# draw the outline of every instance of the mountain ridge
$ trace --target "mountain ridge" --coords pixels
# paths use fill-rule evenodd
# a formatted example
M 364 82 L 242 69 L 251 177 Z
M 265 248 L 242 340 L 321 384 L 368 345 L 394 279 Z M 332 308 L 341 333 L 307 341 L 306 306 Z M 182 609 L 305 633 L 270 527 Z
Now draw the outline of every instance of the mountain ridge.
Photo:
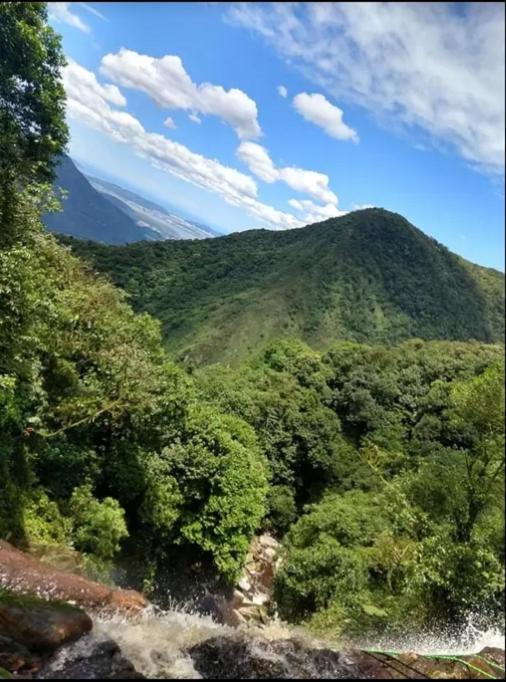
M 198 239 L 214 236 L 214 230 L 173 213 L 135 193 L 107 181 L 92 177 L 81 171 L 71 157 L 63 154 L 56 167 L 56 178 L 53 185 L 57 195 L 62 188 L 66 195 L 61 200 L 61 211 L 43 215 L 43 222 L 50 231 L 82 239 L 87 239 L 111 245 L 119 245 L 146 240 L 153 241 L 178 238 Z
M 412 337 L 496 342 L 504 339 L 504 274 L 469 262 L 426 235 L 399 214 L 376 208 L 364 209 L 301 228 L 287 231 L 251 230 L 211 239 L 132 244 L 125 247 L 102 247 L 92 244 L 72 244 L 77 253 L 91 261 L 96 269 L 109 275 L 115 283 L 128 291 L 135 309 L 149 312 L 161 320 L 168 348 L 175 354 L 198 363 L 220 361 L 235 364 L 269 340 L 288 336 L 300 338 L 316 348 L 324 348 L 337 339 L 376 343 L 394 343 Z
M 63 155 L 56 168 L 56 176 L 54 187 L 57 193 L 62 189 L 68 194 L 61 200 L 62 208 L 60 212 L 43 215 L 43 222 L 50 231 L 85 239 L 93 239 L 97 241 L 113 244 L 119 244 L 146 239 L 152 239 L 157 236 L 149 230 L 140 228 L 126 213 L 102 196 L 90 183 L 68 155 Z

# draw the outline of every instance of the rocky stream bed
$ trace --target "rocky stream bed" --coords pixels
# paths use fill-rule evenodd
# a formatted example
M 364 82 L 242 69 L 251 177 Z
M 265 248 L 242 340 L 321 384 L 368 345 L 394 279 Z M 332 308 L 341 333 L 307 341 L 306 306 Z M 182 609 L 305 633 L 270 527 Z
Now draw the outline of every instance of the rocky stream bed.
M 140 679 L 145 678 L 264 679 L 504 679 L 504 646 L 487 647 L 476 653 L 436 652 L 415 653 L 406 651 L 399 653 L 358 649 L 335 650 L 274 622 L 266 622 L 264 613 L 275 554 L 275 546 L 269 538 L 255 539 L 244 574 L 230 600 L 216 599 L 209 615 L 157 609 L 135 591 L 114 589 L 52 566 L 20 551 L 5 542 L 0 543 L 0 677 L 26 679 Z

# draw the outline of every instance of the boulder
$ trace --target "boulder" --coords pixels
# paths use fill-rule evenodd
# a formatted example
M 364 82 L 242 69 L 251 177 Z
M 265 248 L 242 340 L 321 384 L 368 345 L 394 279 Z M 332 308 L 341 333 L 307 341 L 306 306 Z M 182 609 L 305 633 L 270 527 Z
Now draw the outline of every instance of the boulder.
M 33 651 L 42 651 L 53 650 L 65 643 L 77 639 L 92 629 L 92 622 L 88 615 L 80 609 L 63 603 L 55 602 L 47 602 L 31 597 L 22 597 L 18 595 L 0 594 L 0 635 L 9 638 Z
M 42 666 L 42 661 L 40 657 L 32 655 L 24 645 L 20 644 L 9 638 L 0 635 L 0 670 L 7 674 L 3 676 L 8 678 L 11 673 L 13 673 L 20 677 L 28 677 L 37 671 Z M 2 675 L 0 673 L 0 680 Z
M 258 638 L 250 639 L 242 637 L 215 637 L 196 645 L 189 650 L 195 669 L 204 679 L 333 679 L 350 677 L 350 668 L 341 662 L 341 654 L 328 650 L 312 650 L 295 640 L 285 640 L 269 641 Z
M 117 590 L 75 574 L 54 567 L 15 548 L 7 542 L 0 540 L 0 586 L 12 592 L 24 594 L 35 594 L 43 599 L 52 600 L 56 599 L 86 607 L 110 609 L 125 612 L 138 611 L 147 605 L 146 600 L 140 593 L 128 590 Z
M 274 538 L 267 534 L 253 538 L 245 563 L 244 570 L 235 587 L 232 595 L 228 599 L 222 596 L 213 597 L 215 607 L 214 611 L 216 619 L 223 624 L 235 627 L 248 622 L 253 621 L 259 624 L 265 622 L 271 597 L 270 594 L 276 566 L 276 562 L 279 544 Z
M 143 675 L 137 671 L 131 662 L 123 656 L 117 644 L 111 640 L 97 641 L 88 636 L 83 638 L 75 645 L 62 647 L 46 666 L 37 674 L 37 678 L 42 679 L 144 679 Z
M 249 638 L 243 634 L 239 636 L 222 636 L 211 638 L 192 647 L 189 651 L 196 671 L 205 679 L 425 679 L 477 679 L 504 678 L 504 650 L 485 651 L 473 656 L 435 657 L 412 653 L 405 653 L 394 656 L 377 652 L 357 650 L 339 651 L 322 648 L 294 639 L 277 640 L 271 641 L 257 637 Z

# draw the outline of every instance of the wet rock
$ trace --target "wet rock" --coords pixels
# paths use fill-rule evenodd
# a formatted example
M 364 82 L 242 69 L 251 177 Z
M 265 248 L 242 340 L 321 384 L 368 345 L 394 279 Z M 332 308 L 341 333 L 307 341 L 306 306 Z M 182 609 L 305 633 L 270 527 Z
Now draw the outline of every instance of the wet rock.
M 325 649 L 311 649 L 296 640 L 285 640 L 269 641 L 261 639 L 248 639 L 244 637 L 217 637 L 205 641 L 191 648 L 189 652 L 197 672 L 205 679 L 343 679 L 362 676 L 359 670 L 355 676 L 350 666 L 342 658 L 340 653 Z
M 144 679 L 143 675 L 136 670 L 132 663 L 123 656 L 117 644 L 111 640 L 97 641 L 89 637 L 84 637 L 76 644 L 63 647 L 40 672 L 36 677 L 40 679 Z
M 234 627 L 248 622 L 263 623 L 268 620 L 268 610 L 271 598 L 270 594 L 277 562 L 277 555 L 280 544 L 268 534 L 253 538 L 245 563 L 243 573 L 238 581 L 232 594 L 228 599 L 223 597 L 214 597 L 218 622 Z
M 106 586 L 78 575 L 64 571 L 41 561 L 15 548 L 7 542 L 0 540 L 0 587 L 22 594 L 35 594 L 43 599 L 52 600 L 57 599 L 86 607 L 105 608 L 127 612 L 132 611 L 137 611 L 147 605 L 145 598 L 138 592 L 126 590 L 114 590 Z
M 189 649 L 196 671 L 205 679 L 409 679 L 477 679 L 504 678 L 504 651 L 498 650 L 481 652 L 475 656 L 443 657 L 434 657 L 411 653 L 405 653 L 394 656 L 373 652 L 354 650 L 339 652 L 324 648 L 317 648 L 295 639 L 269 641 L 258 638 L 248 638 L 244 635 L 234 637 L 222 636 L 209 639 Z
M 232 601 L 221 595 L 215 595 L 207 594 L 199 603 L 199 613 L 211 615 L 214 620 L 220 624 L 232 627 L 237 627 L 246 623 L 246 619 L 241 614 L 239 608 L 234 607 Z
M 1 594 L 0 599 L 0 635 L 25 646 L 32 651 L 41 651 L 52 650 L 67 642 L 74 640 L 91 630 L 92 622 L 88 615 L 80 609 L 66 604 L 56 602 L 51 603 L 30 597 L 22 597 L 15 595 Z
M 29 677 L 42 667 L 42 659 L 31 654 L 26 647 L 9 638 L 0 636 L 0 671 L 4 671 L 9 674 L 14 673 L 21 677 Z M 5 674 L 4 677 L 9 677 Z M 0 673 L 0 680 L 2 675 Z
M 109 597 L 108 604 L 114 609 L 124 612 L 136 612 L 146 607 L 147 603 L 146 599 L 138 592 L 134 590 L 128 590 L 118 589 L 116 590 L 112 590 Z

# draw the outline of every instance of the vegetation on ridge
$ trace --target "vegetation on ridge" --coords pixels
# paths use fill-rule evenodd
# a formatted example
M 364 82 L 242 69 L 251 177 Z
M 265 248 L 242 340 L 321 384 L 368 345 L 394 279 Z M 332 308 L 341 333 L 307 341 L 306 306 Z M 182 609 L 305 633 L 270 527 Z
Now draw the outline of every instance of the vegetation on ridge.
M 504 347 L 482 342 L 499 338 L 500 279 L 494 274 L 461 261 L 398 217 L 381 211 L 360 212 L 305 229 L 281 234 L 256 232 L 203 242 L 109 249 L 79 245 L 131 293 L 136 305 L 159 313 L 163 323 L 178 319 L 181 350 L 194 332 L 197 351 L 208 359 L 218 352 L 217 342 L 237 344 L 236 360 L 257 344 L 287 322 L 283 332 L 330 345 L 325 352 L 312 349 L 299 338 L 271 341 L 236 369 L 217 364 L 196 368 L 177 365 L 164 348 L 159 322 L 146 313 L 135 314 L 122 291 L 94 272 L 41 227 L 40 216 L 48 207 L 48 186 L 37 184 L 36 168 L 50 175 L 53 159 L 45 150 L 44 126 L 29 128 L 42 133 L 24 147 L 15 107 L 8 107 L 18 76 L 10 69 L 2 71 L 1 118 L 15 134 L 4 143 L 14 162 L 2 160 L 0 232 L 0 536 L 23 546 L 41 544 L 74 547 L 99 563 L 110 562 L 127 539 L 141 551 L 146 572 L 169 565 L 177 551 L 199 566 L 207 562 L 229 583 L 238 578 L 253 534 L 266 528 L 283 540 L 283 563 L 276 579 L 276 595 L 281 615 L 319 631 L 375 633 L 459 623 L 478 607 L 500 615 L 504 598 Z M 57 40 L 46 24 L 43 3 L 0 3 L 0 32 L 5 18 L 17 41 L 27 39 L 54 78 L 46 92 L 60 92 L 56 65 L 62 62 Z M 50 126 L 65 138 L 63 107 L 57 106 Z M 388 343 L 413 334 L 464 340 L 410 340 Z M 271 302 L 270 317 L 260 318 L 261 305 Z M 47 94 L 34 88 L 35 103 Z
M 237 365 L 250 354 L 274 339 L 296 337 L 321 350 L 329 347 L 337 338 L 372 343 L 395 343 L 413 337 L 431 339 L 498 341 L 504 338 L 504 276 L 499 272 L 470 264 L 418 230 L 399 215 L 379 209 L 366 209 L 303 228 L 281 232 L 258 230 L 201 241 L 132 244 L 122 248 L 72 241 L 73 250 L 127 291 L 134 308 L 160 318 L 167 348 L 173 355 L 199 363 L 220 361 Z

